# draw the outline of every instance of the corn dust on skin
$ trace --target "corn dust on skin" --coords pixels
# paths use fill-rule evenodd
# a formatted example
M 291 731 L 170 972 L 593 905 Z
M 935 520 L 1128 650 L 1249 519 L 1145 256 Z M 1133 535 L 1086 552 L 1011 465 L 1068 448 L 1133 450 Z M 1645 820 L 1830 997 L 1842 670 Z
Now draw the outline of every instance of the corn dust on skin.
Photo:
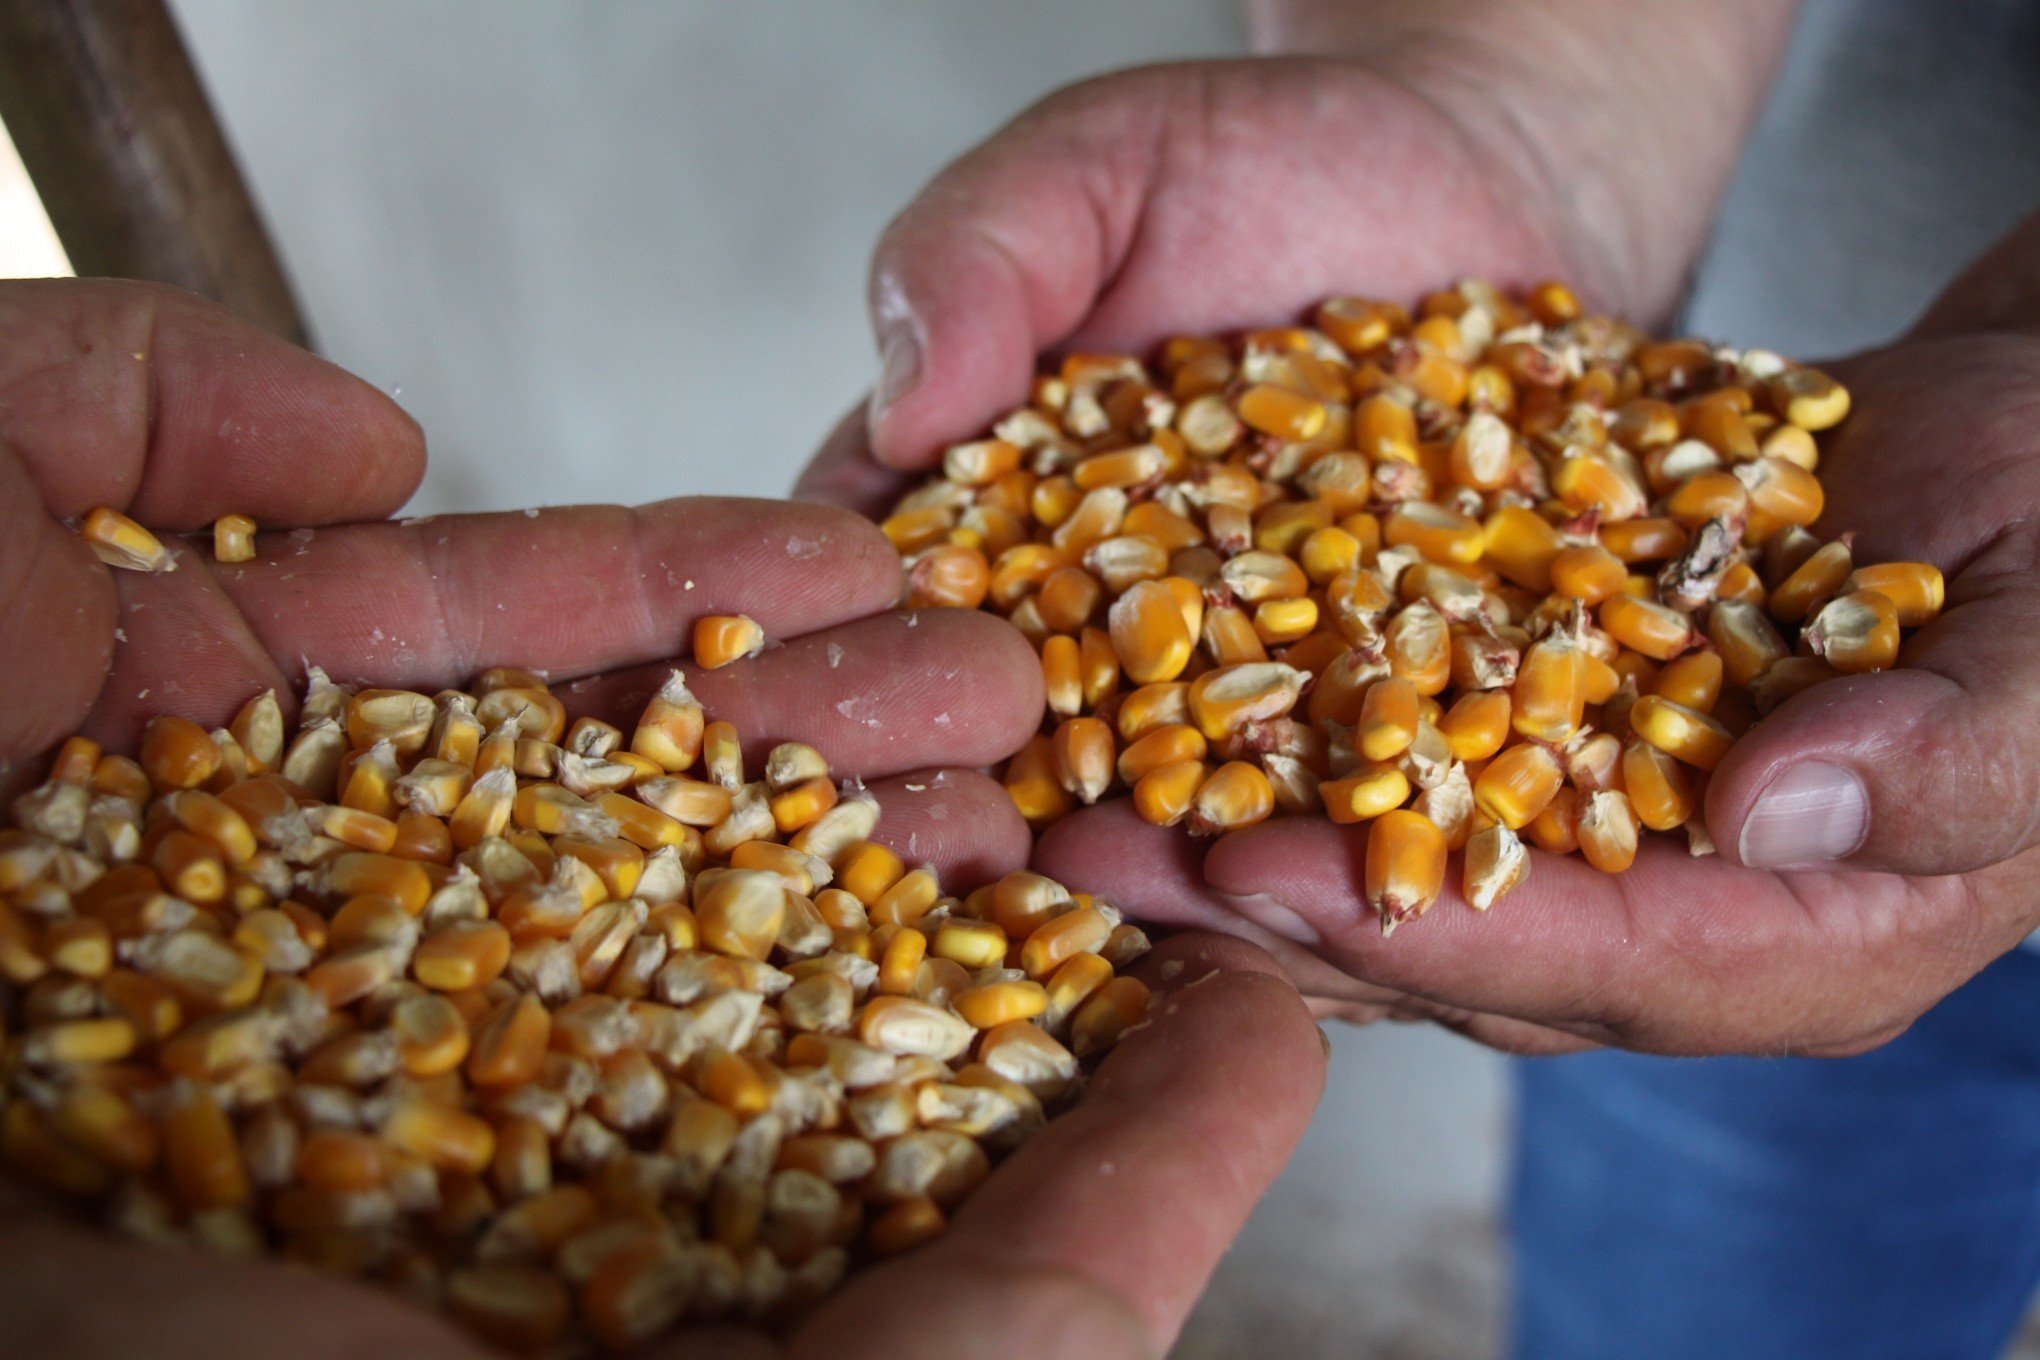
M 1517 297 L 1473 281 L 1404 306 L 1348 296 L 1324 302 L 1306 324 L 1166 341 L 1152 357 L 1074 354 L 1035 381 L 1030 402 L 945 457 L 943 474 L 908 494 L 883 524 L 923 602 L 993 609 L 1030 637 L 1041 657 L 1049 707 L 1042 734 L 1008 766 L 1006 787 L 1036 828 L 1100 799 L 1129 795 L 1145 820 L 1214 835 L 1273 816 L 1323 813 L 1368 834 L 1367 894 L 1387 928 L 1421 914 L 1442 891 L 1448 854 L 1460 853 L 1462 894 L 1482 910 L 1525 879 L 1528 844 L 1618 873 L 1632 861 L 1639 830 L 1685 832 L 1695 854 L 1712 848 L 1696 818 L 1708 773 L 1762 714 L 1824 679 L 1897 665 L 1905 631 L 1933 622 L 1945 600 L 1941 573 L 1929 563 L 1858 563 L 1850 534 L 1819 542 L 1821 441 L 1849 412 L 1848 391 L 1825 374 L 1765 352 L 1646 337 L 1619 321 L 1587 314 L 1563 284 L 1545 283 Z
M 1078 1094 L 1089 1062 L 1144 1018 L 1147 987 L 1118 972 L 1147 949 L 1146 937 L 1109 905 L 1027 872 L 957 895 L 874 839 L 879 808 L 856 784 L 839 789 L 820 751 L 786 742 L 748 771 L 737 731 L 708 717 L 675 672 L 632 731 L 567 713 L 539 676 L 499 667 L 463 691 L 346 690 L 315 671 L 293 735 L 272 692 L 213 733 L 172 715 L 154 720 L 132 760 L 73 737 L 0 829 L 0 1166 L 94 1205 L 110 1224 L 145 1238 L 241 1254 L 272 1252 L 434 1301 L 486 1339 L 518 1351 L 627 1350 L 684 1321 L 771 1321 L 828 1291 L 860 1261 L 904 1252 L 936 1235 L 997 1160 Z

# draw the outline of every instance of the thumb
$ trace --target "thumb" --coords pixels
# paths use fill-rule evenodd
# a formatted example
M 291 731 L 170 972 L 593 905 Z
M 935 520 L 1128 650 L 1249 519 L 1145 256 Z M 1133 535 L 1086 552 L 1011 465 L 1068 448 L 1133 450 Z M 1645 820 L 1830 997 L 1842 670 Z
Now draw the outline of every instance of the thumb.
M 1910 340 L 1844 366 L 1863 397 L 1821 469 L 1830 491 L 1822 532 L 1852 529 L 1870 561 L 1915 558 L 1947 572 L 1947 609 L 1905 643 L 1898 672 L 1826 681 L 1791 700 L 1736 743 L 1710 783 L 1707 820 L 1723 852 L 1752 867 L 1777 868 L 1831 862 L 1914 875 L 1963 874 L 2004 860 L 2040 841 L 2040 559 L 2031 507 L 2040 500 L 2040 449 L 2030 431 L 2040 404 L 2040 340 L 2017 332 L 2040 318 L 2040 217 L 2035 217 L 1956 280 Z M 1912 495 L 1892 495 L 1894 487 L 1932 488 Z
M 1025 402 L 1036 354 L 1063 340 L 1082 322 L 1132 244 L 1166 116 L 1162 99 L 1143 94 L 1140 75 L 1081 86 L 1052 95 L 937 176 L 885 231 L 875 253 L 868 291 L 881 371 L 868 412 L 871 449 L 880 463 L 900 470 L 931 467 L 944 444 L 967 438 L 1001 413 Z

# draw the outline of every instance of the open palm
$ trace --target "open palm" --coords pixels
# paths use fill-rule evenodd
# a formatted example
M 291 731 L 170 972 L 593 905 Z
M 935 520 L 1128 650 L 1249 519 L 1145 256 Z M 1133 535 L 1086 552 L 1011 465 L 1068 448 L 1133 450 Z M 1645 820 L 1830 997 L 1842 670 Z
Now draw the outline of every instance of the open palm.
M 1361 892 L 1366 832 L 1313 818 L 1263 823 L 1205 847 L 1143 825 L 1123 805 L 1089 810 L 1054 828 L 1037 851 L 1042 871 L 1092 886 L 1139 912 L 1176 924 L 1237 925 L 1281 951 L 1304 989 L 1352 1015 L 1430 1016 L 1504 1047 L 1547 1051 L 1600 1042 L 1663 1052 L 1854 1052 L 1886 1041 L 2040 923 L 2033 883 L 2040 783 L 2039 576 L 2040 441 L 2032 433 L 2040 407 L 2040 229 L 2029 226 L 1963 279 L 1905 341 L 1836 366 L 1856 391 L 1856 409 L 1825 456 L 1823 538 L 1854 530 L 1860 560 L 1929 560 L 1948 574 L 1948 610 L 1909 641 L 1899 672 L 1831 680 L 1786 703 L 1737 744 L 1709 782 L 1705 820 L 1723 853 L 1696 860 L 1678 840 L 1649 837 L 1630 872 L 1610 879 L 1576 860 L 1537 853 L 1529 883 L 1484 917 L 1465 909 L 1456 892 L 1416 926 L 1384 940 Z M 1785 772 L 1814 762 L 1855 774 L 1868 800 L 1862 841 L 1839 865 L 1772 872 L 1746 866 L 1745 828 L 1761 795 Z
M 1031 730 L 1042 694 L 1026 643 L 998 620 L 959 613 L 883 614 L 902 590 L 898 558 L 873 525 L 841 510 L 761 501 L 680 499 L 636 509 L 600 506 L 390 523 L 423 469 L 417 426 L 371 387 L 186 295 L 144 285 L 65 281 L 0 284 L 0 616 L 10 643 L 0 654 L 0 787 L 34 783 L 52 744 L 76 729 L 128 750 L 148 717 L 164 712 L 221 725 L 248 696 L 273 686 L 288 710 L 308 664 L 343 679 L 437 691 L 494 664 L 543 669 L 571 711 L 632 723 L 702 613 L 747 612 L 778 645 L 746 663 L 687 677 L 710 711 L 739 725 L 758 757 L 775 741 L 810 741 L 882 802 L 882 837 L 953 882 L 980 882 L 1025 865 L 1030 837 L 1002 789 L 974 768 L 1006 756 Z M 791 1354 L 984 1355 L 1148 1355 L 1165 1346 L 1230 1238 L 1301 1133 L 1322 1081 L 1323 1053 L 1303 1005 L 1256 949 L 1203 936 L 1173 942 L 1149 964 L 1165 995 L 1150 1026 L 1109 1058 L 1080 1105 L 1001 1167 L 937 1246 L 858 1278 L 785 1342 Z M 43 1355 L 243 1356 L 478 1353 L 448 1325 L 386 1294 L 271 1264 L 212 1261 L 119 1243 L 0 1183 L 0 1315 L 18 1349 Z M 124 510 L 170 542 L 177 569 L 154 575 L 108 569 L 64 522 L 99 504 Z M 255 562 L 229 567 L 175 537 L 234 510 L 266 525 Z

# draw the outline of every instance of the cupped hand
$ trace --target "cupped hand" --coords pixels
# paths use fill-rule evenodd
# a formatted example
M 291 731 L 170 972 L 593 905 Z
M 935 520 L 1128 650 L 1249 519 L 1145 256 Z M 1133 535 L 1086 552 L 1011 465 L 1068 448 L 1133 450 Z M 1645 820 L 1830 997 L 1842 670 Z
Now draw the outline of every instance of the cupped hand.
M 1740 740 L 1710 780 L 1704 815 L 1720 854 L 1694 859 L 1681 838 L 1648 837 L 1632 869 L 1616 878 L 1533 849 L 1529 882 L 1481 916 L 1453 890 L 1426 916 L 1385 939 L 1361 892 L 1366 831 L 1305 817 L 1267 822 L 1207 844 L 1143 825 L 1124 804 L 1089 809 L 1053 828 L 1039 847 L 1037 867 L 1159 921 L 1238 930 L 1269 943 L 1325 1011 L 1441 1020 L 1498 1046 L 1539 1052 L 1603 1043 L 1664 1052 L 1852 1053 L 1884 1042 L 2040 923 L 2040 814 L 2040 435 L 2040 218 L 1961 278 L 1907 338 L 1834 367 L 1855 392 L 1855 410 L 1823 456 L 1823 539 L 1853 530 L 1857 561 L 1928 560 L 1947 574 L 1947 610 L 1908 641 L 1899 671 L 1831 680 L 1789 701 Z
M 1300 1137 L 1323 1085 L 1325 1051 L 1303 1004 L 1267 956 L 1240 940 L 1194 934 L 1165 941 L 1135 971 L 1158 989 L 1150 1019 L 1107 1057 L 1077 1103 L 1001 1164 L 933 1244 L 851 1276 L 841 1289 L 774 1335 L 733 1326 L 687 1327 L 645 1349 L 647 1357 L 713 1354 L 727 1360 L 998 1360 L 1018 1354 L 1050 1360 L 1140 1360 L 1165 1353 L 1211 1271 Z M 13 1350 L 57 1360 L 138 1353 L 165 1360 L 346 1360 L 385 1353 L 430 1360 L 477 1360 L 490 1352 L 448 1321 L 382 1290 L 292 1266 L 131 1244 L 69 1220 L 42 1203 L 0 1201 L 0 1315 Z
M 1055 350 L 1145 351 L 1172 333 L 1204 334 L 1281 321 L 1336 293 L 1400 298 L 1471 275 L 1514 286 L 1558 275 L 1579 281 L 1590 300 L 1611 290 L 1599 282 L 1605 258 L 1581 251 L 1570 205 L 1542 176 L 1521 120 L 1470 70 L 1444 77 L 1390 60 L 1280 58 L 1161 66 L 1102 77 L 1056 92 L 941 173 L 887 229 L 874 255 L 870 298 L 882 372 L 873 400 L 844 421 L 802 481 L 799 495 L 881 513 L 914 474 L 935 466 L 945 443 L 970 438 L 1026 398 L 1039 353 Z
M 250 695 L 273 687 L 289 713 L 308 664 L 345 681 L 438 690 L 493 665 L 523 665 L 551 676 L 569 710 L 629 722 L 675 663 L 712 713 L 735 722 L 755 747 L 801 739 L 829 754 L 839 775 L 866 779 L 884 808 L 880 837 L 957 880 L 981 881 L 1024 864 L 1030 838 L 1003 791 L 978 771 L 1024 741 L 1042 708 L 1038 672 L 1024 642 L 997 620 L 951 611 L 882 615 L 902 591 L 898 558 L 869 522 L 837 509 L 760 501 L 680 499 L 638 508 L 584 507 L 391 523 L 424 466 L 419 430 L 393 403 L 360 381 L 187 295 L 145 285 L 67 281 L 0 284 L 0 630 L 0 784 L 36 779 L 51 745 L 75 730 L 128 750 L 149 717 L 168 712 L 218 726 Z M 1322 1080 L 1323 1054 L 1303 1006 L 1257 951 L 1209 938 L 1158 950 L 1155 982 L 1211 981 L 1160 1003 L 1154 1022 L 1108 1061 L 1084 1102 L 1001 1168 L 938 1246 L 856 1280 L 792 1341 L 793 1353 L 988 1354 L 1017 1335 L 1039 1354 L 1150 1355 L 1164 1346 L 1223 1247 L 1300 1134 Z M 468 1354 L 474 1349 L 440 1321 L 389 1296 L 280 1266 L 165 1253 L 112 1240 L 23 1201 L 0 1209 L 0 1312 L 10 1338 L 36 1354 Z M 126 511 L 169 543 L 177 570 L 147 575 L 103 566 L 68 524 L 99 504 Z M 699 614 L 749 613 L 778 645 L 751 660 L 707 673 L 683 665 L 687 636 Z M 255 561 L 227 566 L 179 538 L 232 511 L 262 524 Z

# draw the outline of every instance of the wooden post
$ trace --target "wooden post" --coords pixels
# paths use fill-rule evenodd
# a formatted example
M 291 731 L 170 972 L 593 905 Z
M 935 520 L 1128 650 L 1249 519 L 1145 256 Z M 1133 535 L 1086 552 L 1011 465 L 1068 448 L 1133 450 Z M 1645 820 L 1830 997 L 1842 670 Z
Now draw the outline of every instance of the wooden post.
M 137 278 L 173 284 L 213 298 L 257 324 L 309 348 L 310 337 L 292 290 L 164 0 L 0 0 L 0 112 L 77 274 Z

